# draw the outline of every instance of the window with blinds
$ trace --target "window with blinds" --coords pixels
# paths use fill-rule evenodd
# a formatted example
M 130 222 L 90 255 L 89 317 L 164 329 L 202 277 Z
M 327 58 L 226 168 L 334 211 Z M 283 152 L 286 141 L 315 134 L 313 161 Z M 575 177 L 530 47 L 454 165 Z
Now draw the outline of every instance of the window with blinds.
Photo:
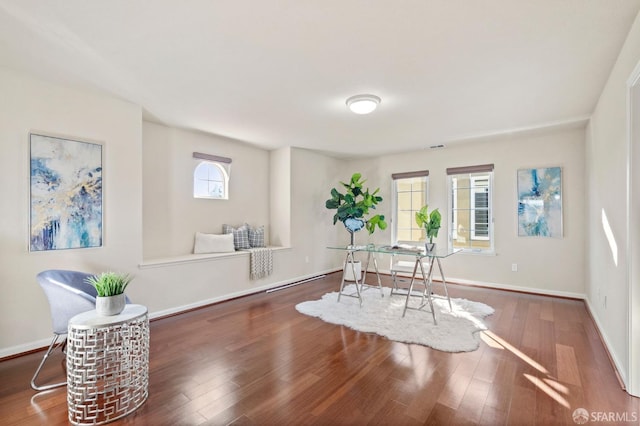
M 447 169 L 450 205 L 449 224 L 449 241 L 451 248 L 457 248 L 472 252 L 493 253 L 494 249 L 493 231 L 492 198 L 493 164 L 451 168 Z

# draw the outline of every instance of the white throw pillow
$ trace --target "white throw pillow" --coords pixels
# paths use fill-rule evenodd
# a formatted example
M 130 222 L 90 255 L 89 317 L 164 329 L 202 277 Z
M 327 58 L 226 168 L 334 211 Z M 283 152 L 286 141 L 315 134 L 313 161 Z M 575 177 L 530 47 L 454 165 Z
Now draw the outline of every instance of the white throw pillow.
M 234 240 L 233 234 L 209 234 L 197 232 L 196 231 L 194 249 L 194 254 L 210 253 L 233 252 L 235 251 Z

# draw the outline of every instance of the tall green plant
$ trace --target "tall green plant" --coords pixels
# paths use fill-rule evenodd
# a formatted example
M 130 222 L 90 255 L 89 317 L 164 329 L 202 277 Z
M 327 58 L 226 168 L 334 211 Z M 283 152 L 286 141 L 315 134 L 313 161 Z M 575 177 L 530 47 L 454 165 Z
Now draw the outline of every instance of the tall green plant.
M 367 219 L 370 209 L 375 209 L 377 204 L 384 200 L 379 194 L 379 188 L 370 193 L 368 188 L 362 188 L 366 180 L 361 180 L 362 176 L 360 173 L 354 173 L 348 183 L 340 182 L 346 191 L 342 193 L 335 188 L 331 188 L 331 198 L 325 201 L 325 205 L 327 209 L 336 209 L 333 219 L 334 226 L 339 221 L 344 224 L 347 219 L 359 219 L 364 222 L 369 234 L 373 233 L 377 227 L 381 230 L 385 230 L 387 226 L 384 215 L 377 214 Z
M 420 210 L 415 213 L 415 220 L 418 226 L 425 229 L 426 236 L 429 240 L 429 244 L 433 244 L 433 238 L 437 238 L 438 232 L 441 226 L 441 214 L 437 208 L 429 213 L 428 210 L 428 205 L 424 205 Z
M 127 274 L 122 274 L 111 272 L 105 272 L 99 275 L 95 275 L 87 278 L 86 282 L 95 288 L 99 297 L 108 297 L 124 293 L 127 286 L 132 281 L 133 277 Z

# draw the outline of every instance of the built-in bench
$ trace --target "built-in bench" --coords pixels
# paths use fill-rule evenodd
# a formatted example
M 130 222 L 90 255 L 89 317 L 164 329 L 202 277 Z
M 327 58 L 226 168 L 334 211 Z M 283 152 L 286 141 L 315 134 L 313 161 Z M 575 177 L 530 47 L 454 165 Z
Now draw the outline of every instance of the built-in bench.
M 251 252 L 239 250 L 234 252 L 233 252 L 198 254 L 190 254 L 144 260 L 138 265 L 140 269 L 155 268 L 190 263 L 214 261 L 222 260 L 234 257 L 243 256 L 249 256 Z M 291 247 L 273 246 L 269 246 L 274 251 L 287 250 Z

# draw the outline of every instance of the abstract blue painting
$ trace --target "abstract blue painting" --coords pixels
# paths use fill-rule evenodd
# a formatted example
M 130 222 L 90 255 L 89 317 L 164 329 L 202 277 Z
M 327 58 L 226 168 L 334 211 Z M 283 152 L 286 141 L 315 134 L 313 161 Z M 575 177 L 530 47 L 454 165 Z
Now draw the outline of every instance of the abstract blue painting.
M 560 167 L 552 167 L 548 168 L 523 169 L 517 171 L 518 211 L 518 236 L 562 237 L 562 176 Z
M 47 136 L 30 134 L 30 251 L 40 251 L 94 247 L 102 247 L 102 145 Z

